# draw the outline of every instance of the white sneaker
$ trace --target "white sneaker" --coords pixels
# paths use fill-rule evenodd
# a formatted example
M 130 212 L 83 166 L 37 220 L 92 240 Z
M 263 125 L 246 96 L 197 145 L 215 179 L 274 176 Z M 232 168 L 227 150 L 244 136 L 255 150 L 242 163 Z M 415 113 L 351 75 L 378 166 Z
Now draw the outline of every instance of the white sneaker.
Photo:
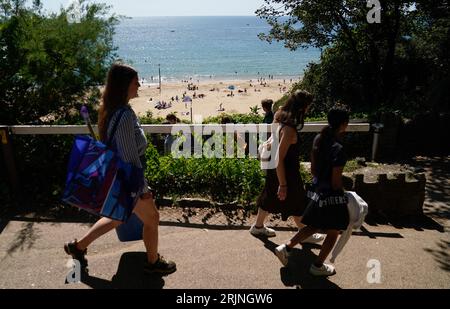
M 316 244 L 323 241 L 325 239 L 325 235 L 317 233 L 315 233 L 303 241 L 301 242 L 303 243 Z
M 283 265 L 286 266 L 287 266 L 288 262 L 288 258 L 289 254 L 287 251 L 286 246 L 287 245 L 283 244 L 275 248 L 275 254 Z
M 254 224 L 249 230 L 252 235 L 257 236 L 275 237 L 276 235 L 276 234 L 275 230 L 264 226 L 260 228 L 256 228 L 256 227 Z
M 310 273 L 315 276 L 331 276 L 335 274 L 336 274 L 335 267 L 329 264 L 323 264 L 322 267 L 318 268 L 313 263 L 310 268 Z

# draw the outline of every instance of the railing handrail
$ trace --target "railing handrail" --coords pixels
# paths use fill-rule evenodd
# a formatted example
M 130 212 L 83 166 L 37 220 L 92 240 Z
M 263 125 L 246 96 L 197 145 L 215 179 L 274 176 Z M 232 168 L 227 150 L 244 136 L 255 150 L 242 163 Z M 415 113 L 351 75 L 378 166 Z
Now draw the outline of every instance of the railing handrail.
M 46 126 L 34 126 L 22 125 L 10 126 L 0 125 L 0 129 L 7 129 L 11 134 L 18 135 L 65 135 L 90 134 L 86 125 L 68 125 Z M 149 134 L 170 134 L 174 125 L 141 125 L 144 131 Z M 370 132 L 370 123 L 350 123 L 347 129 L 347 132 Z M 313 133 L 320 132 L 327 123 L 305 123 L 305 126 L 302 132 L 309 133 Z M 195 125 L 185 124 L 176 125 L 176 127 L 185 128 L 189 127 L 193 131 L 199 127 L 217 127 L 217 124 L 199 124 Z M 266 128 L 270 128 L 271 125 L 259 124 L 248 124 L 248 126 L 257 126 L 258 129 Z M 221 125 L 224 132 L 226 132 L 227 125 Z M 95 131 L 97 132 L 97 126 L 93 126 Z

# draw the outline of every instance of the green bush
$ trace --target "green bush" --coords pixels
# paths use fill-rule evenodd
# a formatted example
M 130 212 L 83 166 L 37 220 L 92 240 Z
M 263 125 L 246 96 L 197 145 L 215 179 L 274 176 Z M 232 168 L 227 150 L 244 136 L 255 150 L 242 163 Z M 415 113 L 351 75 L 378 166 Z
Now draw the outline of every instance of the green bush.
M 74 6 L 55 14 L 44 13 L 36 0 L 34 7 L 27 7 L 25 1 L 3 0 L 0 7 L 0 124 L 51 124 L 60 119 L 68 121 L 83 103 L 91 107 L 97 104 L 100 94 L 99 86 L 103 84 L 108 69 L 115 57 L 113 42 L 114 27 L 118 22 L 118 17 L 109 14 L 109 8 L 104 4 L 88 3 L 84 0 L 80 0 L 80 22 L 70 23 L 67 17 L 75 12 Z
M 218 116 L 214 116 L 205 118 L 204 121 L 205 124 L 220 124 L 224 118 L 228 118 L 232 123 L 239 124 L 257 124 L 262 123 L 264 117 L 254 112 L 250 112 L 252 113 L 244 114 L 230 114 L 224 113 Z
M 372 24 L 367 22 L 367 7 L 359 0 L 337 1 L 311 1 L 267 0 L 255 13 L 266 21 L 272 27 L 265 33 L 261 33 L 258 37 L 269 42 L 280 41 L 289 49 L 316 47 L 321 49 L 320 62 L 310 63 L 305 71 L 303 81 L 297 86 L 310 92 L 315 96 L 315 103 L 310 114 L 315 116 L 326 111 L 338 101 L 350 106 L 354 112 L 370 113 L 378 122 L 382 112 L 399 111 L 409 118 L 427 111 L 436 113 L 449 111 L 450 59 L 449 55 L 450 35 L 449 3 L 445 0 L 423 1 L 380 1 L 383 22 Z M 285 97 L 277 105 L 283 104 Z
M 237 201 L 244 205 L 249 205 L 256 200 L 264 185 L 264 173 L 260 170 L 259 160 L 247 158 L 242 159 L 234 158 L 225 158 L 221 159 L 215 158 L 180 158 L 176 159 L 171 156 L 159 156 L 155 148 L 150 144 L 146 154 L 147 164 L 146 177 L 150 185 L 157 191 L 159 196 L 184 197 L 200 196 L 210 198 L 215 201 L 227 203 Z M 301 173 L 305 182 L 311 183 L 311 176 L 308 171 L 301 168 Z
M 264 185 L 264 175 L 256 159 L 246 158 L 241 159 L 235 158 L 178 158 L 160 155 L 154 145 L 150 144 L 146 152 L 147 167 L 145 174 L 150 186 L 158 192 L 158 197 L 205 197 L 217 202 L 228 203 L 236 201 L 247 206 L 255 202 Z M 15 151 L 17 168 L 21 177 L 21 188 L 25 194 L 21 196 L 21 205 L 30 210 L 44 210 L 61 204 L 60 200 L 64 187 L 68 160 L 73 141 L 73 136 L 41 136 L 35 137 L 25 136 L 15 138 L 13 146 Z M 0 177 L 2 203 L 9 204 L 8 196 L 9 192 L 5 177 Z M 311 176 L 309 172 L 301 168 L 300 172 L 305 183 L 311 183 Z
M 15 157 L 15 161 L 20 183 L 20 196 L 15 197 L 16 202 L 20 202 L 20 206 L 30 210 L 46 209 L 60 204 L 60 201 L 64 187 L 67 169 L 67 165 L 74 138 L 73 136 L 14 136 L 13 140 L 13 149 Z
M 162 196 L 171 196 L 175 197 L 188 196 L 204 196 L 219 202 L 231 202 L 236 200 L 242 203 L 248 204 L 253 201 L 261 189 L 263 182 L 263 175 L 259 167 L 259 162 L 251 159 L 205 158 L 174 158 L 171 156 L 160 156 L 154 147 L 150 145 L 146 153 L 147 165 L 146 176 L 151 186 Z

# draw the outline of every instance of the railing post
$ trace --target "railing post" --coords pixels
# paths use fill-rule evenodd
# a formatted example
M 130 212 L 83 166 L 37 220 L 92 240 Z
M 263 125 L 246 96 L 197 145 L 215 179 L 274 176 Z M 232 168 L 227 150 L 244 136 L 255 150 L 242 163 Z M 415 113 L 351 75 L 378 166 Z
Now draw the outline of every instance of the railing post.
M 0 129 L 0 143 L 2 150 L 6 170 L 8 171 L 9 181 L 12 191 L 13 198 L 17 197 L 19 190 L 19 179 L 15 163 L 12 145 L 11 135 L 9 133 L 9 128 L 3 125 Z
M 379 138 L 383 128 L 384 128 L 384 125 L 379 123 L 377 123 L 372 125 L 373 130 L 374 134 L 372 150 L 372 158 L 371 156 L 372 162 L 375 162 L 378 151 L 379 143 Z

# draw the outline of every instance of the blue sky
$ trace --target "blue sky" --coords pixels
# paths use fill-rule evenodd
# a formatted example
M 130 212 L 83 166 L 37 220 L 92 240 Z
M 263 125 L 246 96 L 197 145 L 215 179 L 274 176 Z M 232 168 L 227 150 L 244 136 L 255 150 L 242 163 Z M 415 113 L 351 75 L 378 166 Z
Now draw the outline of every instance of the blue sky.
M 254 12 L 265 2 L 262 0 L 95 0 L 95 2 L 100 2 L 109 4 L 113 6 L 113 12 L 131 17 L 140 16 L 243 16 L 254 15 Z M 68 5 L 73 0 L 42 0 L 45 9 L 52 11 L 58 11 L 60 7 Z

